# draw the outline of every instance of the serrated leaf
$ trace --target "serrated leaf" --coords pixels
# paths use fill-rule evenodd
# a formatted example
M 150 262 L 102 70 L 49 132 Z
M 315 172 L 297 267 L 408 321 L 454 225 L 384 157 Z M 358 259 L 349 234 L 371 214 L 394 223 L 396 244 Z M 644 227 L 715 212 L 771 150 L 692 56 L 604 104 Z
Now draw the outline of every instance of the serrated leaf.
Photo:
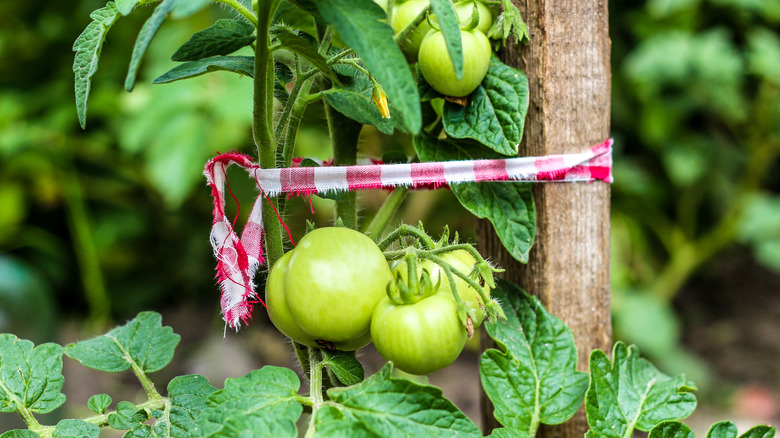
M 207 399 L 207 408 L 202 413 L 201 429 L 205 436 L 225 437 L 250 436 L 257 431 L 262 431 L 267 436 L 297 438 L 296 423 L 303 410 L 301 404 L 297 402 L 295 396 L 301 384 L 297 376 L 291 369 L 266 366 L 239 378 L 230 378 L 226 380 L 225 388 L 212 393 Z
M 468 98 L 468 103 L 466 107 L 449 102 L 444 105 L 443 119 L 445 132 L 453 138 L 470 138 L 504 155 L 517 155 L 518 146 L 522 138 L 529 99 L 528 81 L 526 75 L 521 71 L 503 64 L 497 57 L 493 56 L 486 76 L 482 83 Z
M 365 376 L 363 366 L 356 358 L 353 352 L 347 352 L 336 350 L 327 350 L 323 349 L 323 362 L 335 375 L 342 384 L 346 386 L 358 384 L 363 380 Z
M 92 396 L 88 401 L 88 407 L 94 412 L 98 414 L 103 414 L 111 403 L 113 399 L 107 394 L 98 394 Z
M 81 127 L 85 129 L 86 121 L 87 102 L 91 86 L 91 79 L 96 72 L 101 51 L 106 34 L 121 15 L 113 2 L 108 2 L 105 7 L 96 10 L 89 15 L 92 21 L 79 36 L 75 41 L 72 49 L 75 53 L 73 66 L 76 104 L 78 117 Z
M 660 423 L 651 429 L 647 438 L 694 438 L 694 433 L 688 426 L 678 421 L 666 421 Z
M 205 58 L 220 55 L 227 55 L 252 43 L 256 39 L 253 35 L 254 27 L 245 21 L 230 19 L 220 19 L 212 26 L 196 33 L 171 56 L 172 61 L 196 61 Z
M 357 385 L 344 388 L 331 388 L 327 392 L 331 401 L 339 404 L 327 406 L 317 411 L 315 420 L 318 436 L 328 437 L 339 436 L 370 436 L 380 437 L 403 436 L 436 437 L 480 437 L 481 433 L 475 424 L 451 402 L 442 396 L 441 390 L 435 386 L 421 385 L 409 380 L 391 377 L 392 366 L 387 364 L 375 374 Z
M 58 422 L 53 433 L 53 438 L 97 438 L 100 434 L 100 429 L 97 425 L 89 423 L 85 421 L 77 419 L 65 419 Z
M 527 294 L 514 284 L 500 280 L 492 294 L 502 305 L 506 318 L 487 322 L 485 326 L 489 335 L 495 340 L 501 350 L 490 349 L 483 353 L 480 362 L 480 377 L 486 393 L 494 405 L 494 416 L 503 426 L 534 436 L 539 424 L 559 424 L 572 417 L 582 402 L 588 386 L 588 373 L 576 371 L 577 353 L 571 330 L 560 320 L 546 311 L 538 299 Z
M 140 312 L 137 317 L 124 325 L 113 329 L 106 334 L 91 339 L 68 345 L 65 349 L 65 354 L 78 361 L 85 366 L 107 372 L 120 372 L 135 366 L 146 373 L 158 371 L 164 367 L 171 361 L 175 348 L 180 340 L 180 335 L 173 333 L 172 328 L 161 324 L 162 317 L 156 312 Z
M 195 436 L 202 436 L 200 425 L 202 413 L 206 410 L 208 397 L 217 390 L 204 377 L 199 375 L 177 376 L 168 384 L 168 395 L 171 401 L 171 407 L 168 420 L 170 427 L 170 437 L 175 438 L 185 438 Z
M 460 203 L 476 217 L 489 219 L 503 245 L 514 258 L 522 263 L 526 263 L 535 237 L 536 226 L 535 222 L 536 216 L 534 201 L 530 184 L 517 182 L 482 182 L 454 184 L 450 187 Z
M 396 106 L 389 102 L 390 118 L 383 118 L 372 99 L 373 85 L 369 79 L 364 76 L 355 78 L 343 86 L 336 86 L 322 92 L 324 99 L 335 109 L 346 116 L 360 123 L 372 125 L 385 134 L 391 135 L 396 128 L 404 132 L 408 132 L 403 124 L 401 112 Z
M 4 433 L 0 434 L 0 438 L 40 438 L 40 435 L 30 430 L 15 429 L 17 430 L 11 430 Z
M 125 89 L 130 92 L 134 87 L 139 65 L 152 39 L 167 16 L 175 7 L 178 0 L 163 0 L 155 9 L 151 16 L 146 20 L 139 33 L 134 46 L 125 82 Z
M 384 20 L 386 16 L 383 10 L 373 0 L 322 0 L 317 2 L 318 11 L 326 22 L 332 25 L 347 45 L 354 49 L 367 69 L 382 86 L 387 96 L 389 103 L 394 105 L 400 110 L 403 122 L 409 132 L 417 133 L 421 127 L 421 110 L 415 81 L 407 65 L 406 59 L 393 39 L 393 30 Z
M 431 0 L 431 5 L 434 13 L 444 37 L 448 53 L 458 80 L 462 79 L 464 64 L 462 47 L 460 23 L 456 12 L 450 0 Z
M 228 71 L 251 77 L 253 77 L 254 69 L 254 56 L 220 56 L 184 63 L 172 69 L 153 80 L 153 84 L 158 84 L 167 83 L 179 80 L 191 78 L 215 71 Z
M 635 428 L 647 432 L 660 422 L 684 418 L 691 414 L 696 407 L 695 387 L 682 376 L 670 377 L 657 370 L 651 363 L 640 357 L 636 346 L 627 346 L 622 342 L 617 342 L 612 351 L 612 363 L 604 352 L 596 350 L 591 353 L 590 360 L 591 383 L 586 396 L 586 413 L 590 430 L 585 437 L 621 437 L 630 436 Z
M 135 6 L 139 3 L 139 0 L 115 0 L 115 2 L 117 9 L 122 15 L 126 16 L 130 14 Z
M 286 28 L 280 28 L 273 34 L 281 44 L 281 47 L 301 56 L 311 63 L 316 68 L 337 84 L 340 82 L 338 76 L 328 64 L 326 60 L 310 42 Z
M 138 429 L 149 417 L 146 411 L 137 407 L 133 403 L 126 401 L 122 401 L 118 403 L 116 411 L 108 415 L 108 422 L 111 427 L 121 430 L 131 430 Z
M 64 403 L 66 397 L 62 392 L 64 380 L 62 373 L 62 348 L 59 344 L 48 343 L 35 346 L 31 341 L 20 339 L 13 335 L 7 334 L 0 334 L 0 412 L 13 412 L 19 409 L 26 409 L 36 413 L 49 413 Z

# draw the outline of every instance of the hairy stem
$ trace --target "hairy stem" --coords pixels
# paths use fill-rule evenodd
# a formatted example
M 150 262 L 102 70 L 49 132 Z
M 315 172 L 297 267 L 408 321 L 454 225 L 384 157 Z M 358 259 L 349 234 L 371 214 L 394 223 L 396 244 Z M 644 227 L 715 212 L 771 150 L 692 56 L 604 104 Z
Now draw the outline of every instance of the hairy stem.
M 224 4 L 234 9 L 256 27 L 258 26 L 258 18 L 254 16 L 252 12 L 236 0 L 211 0 L 211 1 Z M 259 7 L 262 9 L 262 6 Z
M 274 12 L 279 4 L 280 0 L 258 1 L 258 8 L 256 46 L 254 72 L 254 89 L 253 136 L 257 148 L 259 163 L 262 168 L 274 168 L 276 164 L 276 145 L 272 131 L 273 100 L 274 73 L 272 52 L 270 46 L 269 29 Z M 270 199 L 270 202 L 264 202 L 262 206 L 263 224 L 265 230 L 267 262 L 270 267 L 284 253 L 282 238 L 282 228 L 277 217 L 277 199 Z
M 316 412 L 324 402 L 322 391 L 322 374 L 324 366 L 322 362 L 321 352 L 317 349 L 313 348 L 309 348 L 309 367 L 310 392 L 309 397 L 311 400 L 312 411 L 308 428 L 305 435 L 306 438 L 314 437 L 316 432 L 315 425 Z

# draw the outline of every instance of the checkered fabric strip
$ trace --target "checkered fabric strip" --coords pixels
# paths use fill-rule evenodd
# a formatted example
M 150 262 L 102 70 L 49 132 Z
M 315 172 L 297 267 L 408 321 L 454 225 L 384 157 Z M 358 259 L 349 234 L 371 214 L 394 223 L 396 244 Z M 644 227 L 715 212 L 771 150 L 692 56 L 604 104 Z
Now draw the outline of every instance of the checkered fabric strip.
M 612 182 L 612 139 L 608 139 L 579 154 L 565 154 L 536 157 L 395 164 L 365 164 L 350 166 L 330 166 L 325 163 L 320 167 L 293 167 L 281 169 L 263 169 L 246 155 L 234 153 L 219 155 L 207 163 L 204 173 L 211 188 L 214 205 L 214 218 L 210 238 L 217 262 L 216 275 L 222 293 L 221 302 L 223 317 L 229 327 L 237 329 L 250 318 L 253 305 L 260 301 L 255 289 L 253 278 L 258 268 L 264 261 L 262 250 L 262 203 L 265 197 L 286 193 L 295 195 L 364 189 L 377 189 L 401 186 L 420 187 L 437 187 L 457 183 L 491 181 L 555 182 L 596 181 Z M 243 167 L 256 182 L 261 191 L 254 203 L 252 210 L 239 238 L 225 213 L 225 186 L 227 181 L 226 168 L 233 164 Z

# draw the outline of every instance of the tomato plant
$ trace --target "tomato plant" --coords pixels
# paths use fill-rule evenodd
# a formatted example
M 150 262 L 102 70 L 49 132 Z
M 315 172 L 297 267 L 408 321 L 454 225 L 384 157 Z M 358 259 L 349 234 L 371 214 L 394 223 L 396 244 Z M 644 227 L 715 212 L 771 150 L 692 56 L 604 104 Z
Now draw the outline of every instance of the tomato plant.
M 99 436 L 101 426 L 127 430 L 127 436 L 254 436 L 297 437 L 303 411 L 309 413 L 306 436 L 480 436 L 478 427 L 436 388 L 393 376 L 390 363 L 366 379 L 361 363 L 351 351 L 365 345 L 372 336 L 378 351 L 402 370 L 423 375 L 450 365 L 480 322 L 499 347 L 482 353 L 479 366 L 483 388 L 496 406 L 495 417 L 505 427 L 494 436 L 534 436 L 540 424 L 557 424 L 570 418 L 585 399 L 593 436 L 631 436 L 635 428 L 664 436 L 678 424 L 662 422 L 687 416 L 695 404 L 692 385 L 681 377 L 667 377 L 639 358 L 635 348 L 616 343 L 611 359 L 598 350 L 591 357 L 590 375 L 577 370 L 577 354 L 570 330 L 516 285 L 493 280 L 494 268 L 470 245 L 444 235 L 435 242 L 423 228 L 403 224 L 388 231 L 409 187 L 396 187 L 364 225 L 355 192 L 315 194 L 333 199 L 335 227 L 313 228 L 289 251 L 282 225 L 295 199 L 276 193 L 258 194 L 263 232 L 244 238 L 221 261 L 252 264 L 240 250 L 262 246 L 270 269 L 265 281 L 269 319 L 292 343 L 310 387 L 300 392 L 301 378 L 291 369 L 266 366 L 214 388 L 203 376 L 174 377 L 163 396 L 148 376 L 169 364 L 179 339 L 157 313 L 147 312 L 103 335 L 63 347 L 52 343 L 37 345 L 10 335 L 0 335 L 0 407 L 18 412 L 29 428 L 9 436 Z M 491 43 L 478 25 L 500 46 L 512 34 L 519 43 L 525 36 L 519 13 L 509 0 L 496 2 L 497 19 L 479 3 L 454 4 L 449 0 L 389 2 L 384 7 L 371 0 L 211 0 L 229 7 L 238 18 L 220 20 L 186 40 L 171 58 L 179 64 L 154 79 L 158 85 L 224 71 L 249 77 L 254 85 L 252 134 L 258 163 L 249 167 L 277 173 L 291 195 L 299 194 L 296 182 L 285 179 L 296 153 L 298 128 L 309 106 L 321 105 L 330 136 L 329 151 L 336 166 L 356 165 L 361 131 L 367 124 L 388 135 L 400 132 L 411 138 L 414 156 L 394 158 L 404 163 L 516 156 L 528 103 L 528 83 L 523 72 L 492 57 Z M 77 112 L 84 125 L 87 99 L 107 32 L 120 18 L 147 4 L 157 3 L 134 47 L 124 88 L 132 89 L 144 54 L 154 34 L 168 16 L 187 17 L 209 1 L 149 0 L 117 0 L 91 13 L 92 22 L 74 44 Z M 451 185 L 454 196 L 467 210 L 490 221 L 514 258 L 525 262 L 536 228 L 531 188 L 520 183 L 482 183 Z M 105 373 L 132 370 L 148 399 L 139 403 L 121 401 L 111 411 L 109 395 L 97 394 L 88 401 L 96 416 L 62 420 L 55 426 L 41 425 L 34 416 L 50 412 L 63 403 L 62 354 Z M 467 106 L 442 101 L 441 97 L 464 96 Z M 419 54 L 419 72 L 407 63 Z M 625 380 L 626 370 L 638 371 L 634 380 Z M 393 275 L 387 261 L 400 261 Z M 220 279 L 228 290 L 234 277 Z M 436 31 L 423 31 L 434 22 Z

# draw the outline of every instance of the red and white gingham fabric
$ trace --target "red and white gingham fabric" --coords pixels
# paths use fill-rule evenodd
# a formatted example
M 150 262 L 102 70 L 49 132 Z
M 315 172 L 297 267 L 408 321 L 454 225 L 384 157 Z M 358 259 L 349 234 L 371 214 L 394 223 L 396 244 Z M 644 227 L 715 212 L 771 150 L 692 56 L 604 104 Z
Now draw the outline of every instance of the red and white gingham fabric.
M 262 203 L 265 196 L 274 196 L 282 193 L 303 194 L 410 186 L 439 186 L 467 182 L 494 181 L 514 181 L 537 182 L 556 181 L 567 182 L 600 180 L 612 183 L 612 138 L 593 146 L 583 153 L 500 159 L 394 164 L 375 164 L 348 166 L 297 167 L 279 169 L 263 169 L 246 155 L 233 153 L 219 155 L 207 163 L 205 172 L 214 202 L 214 218 L 211 234 L 211 242 L 217 262 L 217 277 L 222 294 L 221 303 L 223 318 L 231 328 L 238 329 L 242 321 L 246 323 L 251 314 L 253 304 L 259 301 L 253 281 L 257 269 L 264 261 L 262 247 Z M 257 183 L 261 191 L 256 200 L 240 238 L 225 214 L 225 197 L 226 169 L 232 163 L 244 168 Z

